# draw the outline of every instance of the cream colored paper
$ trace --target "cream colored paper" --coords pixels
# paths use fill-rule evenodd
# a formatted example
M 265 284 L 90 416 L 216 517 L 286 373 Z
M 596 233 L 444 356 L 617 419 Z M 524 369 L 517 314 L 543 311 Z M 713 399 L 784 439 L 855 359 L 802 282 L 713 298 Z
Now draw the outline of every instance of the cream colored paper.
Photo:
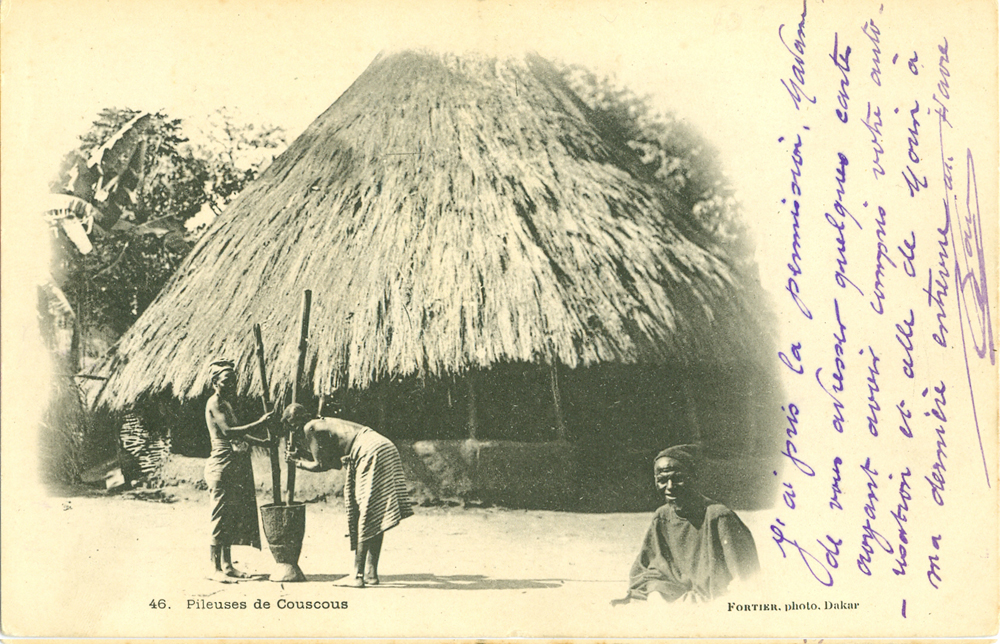
M 150 3 L 86 0 L 2 0 L 2 628 L 5 635 L 96 637 L 860 637 L 960 637 L 998 633 L 997 302 L 997 12 L 992 2 L 598 2 L 254 2 L 248 1 Z M 213 585 L 199 576 L 206 505 L 129 503 L 110 511 L 106 499 L 50 497 L 37 485 L 36 426 L 45 401 L 46 355 L 36 334 L 35 287 L 46 271 L 46 234 L 37 206 L 63 155 L 103 107 L 130 107 L 194 118 L 226 105 L 287 128 L 291 140 L 346 89 L 381 49 L 408 44 L 503 53 L 524 48 L 608 73 L 694 124 L 720 151 L 754 237 L 759 272 L 777 316 L 784 405 L 795 408 L 785 447 L 803 466 L 784 456 L 774 507 L 743 516 L 757 543 L 763 573 L 758 582 L 709 605 L 608 606 L 621 594 L 648 515 L 610 515 L 603 527 L 629 535 L 613 552 L 589 553 L 587 534 L 531 531 L 530 519 L 506 514 L 484 540 L 450 552 L 432 544 L 492 515 L 424 513 L 389 535 L 395 565 L 416 580 L 458 572 L 502 584 L 423 584 L 356 591 L 336 585 L 350 565 L 336 510 L 310 507 L 303 567 L 315 577 L 310 583 Z M 552 570 L 531 553 L 558 553 L 598 578 Z M 343 610 L 278 610 L 277 601 L 347 601 Z M 850 216 L 836 211 L 838 152 L 847 160 L 842 201 Z M 246 609 L 200 610 L 200 601 L 246 602 Z M 896 337 L 913 310 L 912 351 Z M 844 390 L 832 390 L 838 357 L 843 360 Z M 251 566 L 266 567 L 267 550 L 244 556 Z M 876 437 L 869 431 L 870 397 L 878 404 Z M 906 240 L 916 240 L 912 265 L 904 255 Z M 859 605 L 855 609 L 825 609 L 827 601 Z M 901 432 L 903 400 L 912 438 Z M 836 466 L 839 509 L 832 507 Z

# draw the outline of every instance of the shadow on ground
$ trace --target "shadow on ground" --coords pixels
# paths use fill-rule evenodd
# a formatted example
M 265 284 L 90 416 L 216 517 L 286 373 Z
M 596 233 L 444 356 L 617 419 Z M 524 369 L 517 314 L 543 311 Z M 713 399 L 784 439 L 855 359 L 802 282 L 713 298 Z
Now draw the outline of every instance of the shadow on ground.
M 412 574 L 381 576 L 379 586 L 391 588 L 412 588 L 454 590 L 518 590 L 556 588 L 563 586 L 563 580 L 551 579 L 496 579 L 481 575 L 461 575 L 441 576 L 428 573 L 424 574 Z M 331 583 L 339 582 L 348 578 L 349 574 L 307 574 L 306 582 Z
M 349 574 L 312 574 L 306 573 L 306 582 L 336 582 L 346 578 Z
M 563 581 L 555 579 L 496 579 L 481 575 L 459 575 L 441 576 L 428 573 L 381 576 L 381 585 L 393 587 L 418 588 L 450 590 L 510 590 L 555 588 L 563 586 Z

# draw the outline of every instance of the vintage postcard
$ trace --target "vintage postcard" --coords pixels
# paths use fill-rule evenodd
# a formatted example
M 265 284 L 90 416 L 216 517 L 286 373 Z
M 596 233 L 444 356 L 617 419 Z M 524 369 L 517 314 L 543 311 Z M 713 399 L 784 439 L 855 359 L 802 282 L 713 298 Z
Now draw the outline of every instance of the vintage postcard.
M 467 0 L 421 2 L 2 0 L 2 442 L 0 620 L 4 637 L 73 638 L 901 638 L 996 637 L 1000 597 L 998 510 L 998 59 L 996 3 L 882 0 L 496 2 Z

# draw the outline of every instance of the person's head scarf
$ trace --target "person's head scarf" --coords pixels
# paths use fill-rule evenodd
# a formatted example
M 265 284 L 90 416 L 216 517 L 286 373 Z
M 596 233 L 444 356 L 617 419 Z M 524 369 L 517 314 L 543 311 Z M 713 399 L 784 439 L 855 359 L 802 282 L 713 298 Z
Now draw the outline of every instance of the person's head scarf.
M 700 446 L 693 444 L 684 444 L 670 447 L 659 452 L 654 459 L 654 463 L 663 458 L 668 458 L 677 461 L 681 467 L 690 472 L 696 472 L 700 454 Z
M 211 381 L 214 385 L 223 374 L 227 372 L 231 372 L 235 373 L 235 365 L 233 361 L 229 360 L 215 360 L 210 365 L 210 373 Z

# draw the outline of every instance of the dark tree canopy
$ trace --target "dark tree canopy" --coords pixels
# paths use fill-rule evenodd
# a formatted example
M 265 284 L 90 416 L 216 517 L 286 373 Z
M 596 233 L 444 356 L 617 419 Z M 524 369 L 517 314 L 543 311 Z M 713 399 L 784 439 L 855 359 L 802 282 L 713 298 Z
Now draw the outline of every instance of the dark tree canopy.
M 194 146 L 194 155 L 203 161 L 209 176 L 209 183 L 206 189 L 207 202 L 215 215 L 219 215 L 225 207 L 247 184 L 255 179 L 274 157 L 277 151 L 285 146 L 284 130 L 280 127 L 267 124 L 260 125 L 242 121 L 234 111 L 228 108 L 221 108 L 211 115 L 204 135 Z
M 76 313 L 78 328 L 104 340 L 89 349 L 86 342 L 78 348 L 92 357 L 121 334 L 139 317 L 177 268 L 205 227 L 191 224 L 207 218 L 206 208 L 217 214 L 248 182 L 253 180 L 285 142 L 282 129 L 239 123 L 230 111 L 218 110 L 200 142 L 190 141 L 183 122 L 161 113 L 152 114 L 141 132 L 141 141 L 123 197 L 112 204 L 101 190 L 80 180 L 88 160 L 142 113 L 129 109 L 104 109 L 80 141 L 79 147 L 69 152 L 51 188 L 52 192 L 81 198 L 98 209 L 115 207 L 113 225 L 106 229 L 94 224 L 90 237 L 94 249 L 86 254 L 56 227 L 52 272 Z M 238 153 L 245 149 L 268 150 L 272 156 L 259 155 L 255 161 L 246 162 Z
M 745 227 L 740 218 L 740 205 L 735 197 L 735 191 L 719 164 L 716 150 L 690 125 L 673 114 L 654 112 L 649 98 L 640 96 L 618 84 L 613 78 L 599 76 L 583 67 L 564 65 L 559 68 L 566 82 L 593 113 L 593 119 L 606 139 L 625 145 L 639 154 L 641 162 L 650 178 L 684 205 L 684 214 L 690 217 L 690 222 L 717 244 L 738 264 L 745 264 L 750 254 L 747 244 Z

